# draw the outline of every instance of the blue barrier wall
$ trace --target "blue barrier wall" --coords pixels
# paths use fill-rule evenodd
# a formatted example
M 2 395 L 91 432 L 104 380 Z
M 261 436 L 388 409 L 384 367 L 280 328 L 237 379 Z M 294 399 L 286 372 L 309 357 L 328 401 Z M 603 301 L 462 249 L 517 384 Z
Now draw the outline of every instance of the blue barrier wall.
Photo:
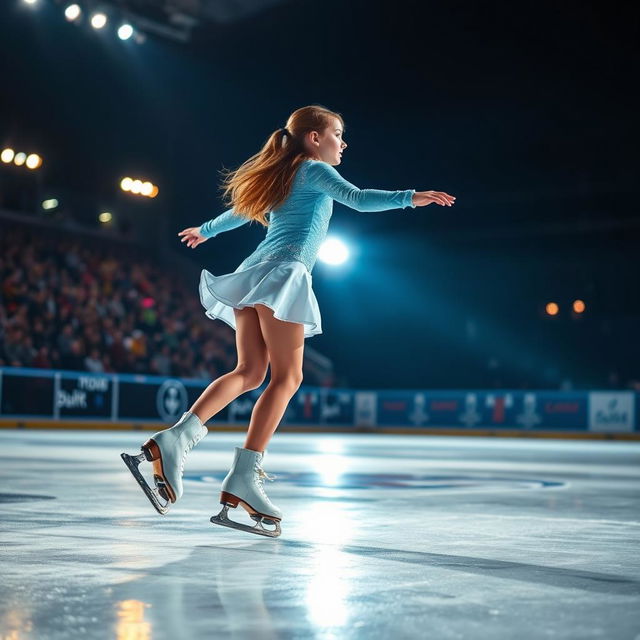
M 407 430 L 444 429 L 473 431 L 478 429 L 559 432 L 630 433 L 639 431 L 640 393 L 632 391 L 466 390 L 354 390 L 302 386 L 291 400 L 281 424 L 314 427 L 320 431 L 325 428 L 403 429 Z M 0 419 L 69 421 L 74 423 L 102 421 L 114 423 L 171 423 L 187 410 L 210 381 L 168 378 L 146 375 L 104 374 L 20 368 L 0 368 Z M 253 406 L 265 385 L 240 396 L 209 422 L 214 425 L 248 424 Z

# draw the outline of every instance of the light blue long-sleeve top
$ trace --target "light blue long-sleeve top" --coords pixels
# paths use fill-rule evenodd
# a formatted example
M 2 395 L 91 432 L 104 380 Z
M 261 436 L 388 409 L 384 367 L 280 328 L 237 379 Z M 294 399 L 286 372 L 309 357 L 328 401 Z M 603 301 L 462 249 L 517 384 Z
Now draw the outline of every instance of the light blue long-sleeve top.
M 238 266 L 237 271 L 264 261 L 287 261 L 296 260 L 302 262 L 311 274 L 315 264 L 320 246 L 327 233 L 334 200 L 358 211 L 380 211 L 398 208 L 415 207 L 413 200 L 414 189 L 391 191 L 372 189 L 360 189 L 343 178 L 334 167 L 322 161 L 306 159 L 299 166 L 293 181 L 291 191 L 283 203 L 268 214 L 269 222 L 266 235 L 253 252 Z M 248 222 L 247 218 L 237 215 L 232 208 L 199 226 L 199 233 L 209 239 L 222 232 L 236 228 Z

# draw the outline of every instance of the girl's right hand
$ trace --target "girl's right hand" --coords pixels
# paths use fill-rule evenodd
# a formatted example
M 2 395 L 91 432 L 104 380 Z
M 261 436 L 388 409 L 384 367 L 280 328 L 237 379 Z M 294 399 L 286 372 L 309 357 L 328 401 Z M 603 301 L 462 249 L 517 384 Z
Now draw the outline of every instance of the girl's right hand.
M 435 202 L 443 206 L 452 206 L 456 198 L 444 192 L 434 191 L 417 191 L 413 194 L 412 201 L 416 207 L 421 206 L 425 206 L 433 202 Z
M 178 233 L 178 236 L 184 236 L 180 242 L 187 242 L 187 246 L 194 248 L 200 244 L 206 241 L 208 238 L 201 235 L 199 231 L 199 227 L 189 227 Z

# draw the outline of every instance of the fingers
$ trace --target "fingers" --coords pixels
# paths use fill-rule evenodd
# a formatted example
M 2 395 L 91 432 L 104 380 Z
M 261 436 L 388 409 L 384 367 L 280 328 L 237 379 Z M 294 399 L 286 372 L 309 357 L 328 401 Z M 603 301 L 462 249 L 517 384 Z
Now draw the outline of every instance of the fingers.
M 438 192 L 432 191 L 431 193 L 430 191 L 430 196 L 434 202 L 438 202 L 436 203 L 443 205 L 441 206 L 445 206 L 449 203 L 447 201 L 440 192 Z
M 455 202 L 455 197 L 443 192 L 432 191 L 431 193 L 434 200 L 443 206 L 452 206 Z
M 448 205 L 450 206 L 455 203 L 455 197 L 448 194 L 444 192 L 440 192 L 440 193 L 446 200 Z
M 188 247 L 192 246 L 195 240 L 196 242 L 197 238 L 198 237 L 193 234 L 189 234 L 185 233 L 184 237 L 181 238 L 181 243 L 185 243 L 185 241 Z

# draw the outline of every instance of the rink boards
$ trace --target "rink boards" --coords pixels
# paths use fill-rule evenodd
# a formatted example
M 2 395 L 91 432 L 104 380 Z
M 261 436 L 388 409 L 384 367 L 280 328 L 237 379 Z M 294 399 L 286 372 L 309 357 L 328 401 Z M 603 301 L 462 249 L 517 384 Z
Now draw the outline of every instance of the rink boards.
M 312 387 L 302 385 L 291 401 L 278 429 L 288 431 L 360 431 L 406 433 L 437 433 L 475 435 L 511 435 L 574 437 L 602 437 L 622 439 L 640 439 L 640 393 L 625 390 L 576 391 L 522 390 L 363 390 Z M 175 421 L 195 400 L 211 381 L 143 375 L 104 374 L 19 368 L 0 368 L 0 427 L 48 428 L 157 429 Z M 246 428 L 255 402 L 264 389 L 264 385 L 239 397 L 208 422 L 210 427 L 228 430 Z

